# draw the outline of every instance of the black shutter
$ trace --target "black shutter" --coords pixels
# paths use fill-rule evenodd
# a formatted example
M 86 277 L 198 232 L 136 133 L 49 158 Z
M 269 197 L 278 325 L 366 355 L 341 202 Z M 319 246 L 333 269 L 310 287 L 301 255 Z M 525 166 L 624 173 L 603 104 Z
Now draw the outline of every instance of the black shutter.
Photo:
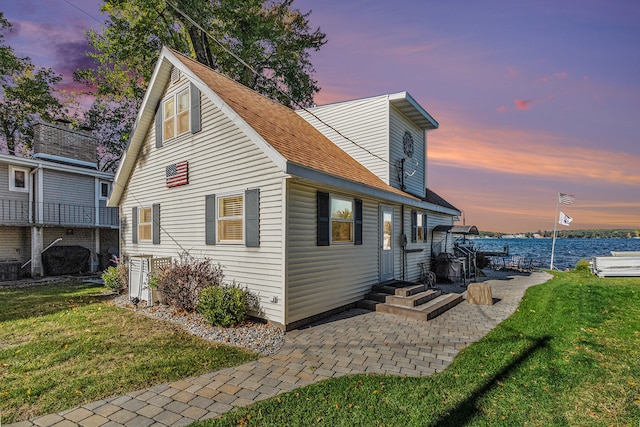
M 425 243 L 428 239 L 427 232 L 427 214 L 423 214 L 423 223 L 422 221 L 423 227 L 423 241 L 425 241 Z
M 198 88 L 192 83 L 190 85 L 190 98 L 191 120 L 190 124 L 191 128 L 191 133 L 195 133 L 201 131 L 201 101 L 200 92 Z
M 152 240 L 153 244 L 160 244 L 160 204 L 153 204 L 152 207 Z
M 259 189 L 251 189 L 245 191 L 245 247 L 259 247 Z
M 330 242 L 330 197 L 329 193 L 319 192 L 317 194 L 317 246 L 329 246 Z
M 156 112 L 155 119 L 155 131 L 156 147 L 158 148 L 162 147 L 163 143 L 163 138 L 162 134 L 163 132 L 163 103 L 161 100 Z
M 363 205 L 362 200 L 358 199 L 354 199 L 354 206 L 355 210 L 354 215 L 354 245 L 363 245 Z
M 208 245 L 216 245 L 216 221 L 215 194 L 205 195 L 205 243 Z
M 411 242 L 413 243 L 417 242 L 417 213 L 414 209 L 411 212 Z
M 132 211 L 132 243 L 137 244 L 138 242 L 138 208 L 133 206 Z

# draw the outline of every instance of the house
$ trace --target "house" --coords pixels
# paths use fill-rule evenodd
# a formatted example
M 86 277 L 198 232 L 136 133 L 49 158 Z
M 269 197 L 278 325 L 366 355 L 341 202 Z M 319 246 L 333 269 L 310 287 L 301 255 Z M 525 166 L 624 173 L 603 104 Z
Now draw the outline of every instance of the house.
M 117 171 L 109 205 L 121 207 L 121 253 L 129 258 L 138 255 L 175 258 L 185 251 L 196 257 L 208 257 L 224 266 L 225 279 L 237 281 L 259 295 L 263 318 L 287 329 L 294 328 L 316 317 L 360 301 L 373 285 L 392 279 L 416 280 L 420 274 L 419 263 L 430 261 L 431 231 L 438 224 L 450 224 L 461 212 L 425 188 L 426 131 L 437 127 L 437 122 L 405 92 L 361 101 L 375 104 L 376 116 L 369 116 L 364 106 L 359 111 L 356 102 L 309 110 L 318 115 L 352 116 L 337 126 L 374 154 L 373 160 L 339 139 L 303 112 L 299 114 L 259 94 L 170 49 L 163 48 L 138 115 L 130 142 Z M 367 133 L 358 128 L 375 127 Z
M 34 127 L 33 156 L 28 158 L 9 155 L 0 155 L 0 279 L 11 280 L 18 278 L 20 269 L 35 277 L 52 274 L 54 269 L 43 264 L 43 252 L 52 245 L 57 249 L 64 247 L 84 248 L 88 255 L 86 265 L 76 265 L 74 271 L 95 271 L 108 261 L 108 252 L 118 254 L 118 210 L 105 205 L 112 186 L 113 174 L 98 171 L 96 163 L 96 141 L 85 131 L 73 130 L 62 124 L 37 123 Z

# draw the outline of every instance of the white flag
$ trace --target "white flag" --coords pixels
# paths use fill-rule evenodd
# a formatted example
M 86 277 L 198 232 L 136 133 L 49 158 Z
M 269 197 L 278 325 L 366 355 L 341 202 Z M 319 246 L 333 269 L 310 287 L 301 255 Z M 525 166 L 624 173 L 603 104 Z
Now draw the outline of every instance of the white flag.
M 560 212 L 559 223 L 559 224 L 567 226 L 569 226 L 571 221 L 574 219 L 572 218 L 564 213 L 565 212 Z
M 573 195 L 561 193 L 558 193 L 559 199 L 559 203 L 564 204 L 572 204 L 575 200 L 575 196 Z

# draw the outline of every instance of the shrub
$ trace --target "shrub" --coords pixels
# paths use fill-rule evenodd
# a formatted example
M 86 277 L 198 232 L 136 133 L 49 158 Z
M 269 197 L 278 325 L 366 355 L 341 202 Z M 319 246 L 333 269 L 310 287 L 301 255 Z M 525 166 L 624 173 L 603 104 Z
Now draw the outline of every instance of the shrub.
M 250 301 L 250 294 L 248 290 L 234 284 L 233 285 L 219 286 L 220 287 L 210 286 L 202 290 L 197 308 L 199 313 L 203 315 L 208 322 L 215 326 L 228 327 L 235 325 L 245 320 Z
M 120 259 L 116 258 L 115 261 L 117 262 L 116 266 L 110 266 L 105 270 L 101 276 L 104 282 L 105 287 L 109 288 L 112 292 L 119 294 L 123 291 L 128 288 L 128 266 Z
M 578 271 L 590 272 L 591 267 L 590 262 L 588 259 L 581 259 L 576 263 L 575 270 Z
M 169 304 L 177 308 L 192 312 L 196 309 L 201 291 L 208 286 L 220 286 L 224 277 L 222 269 L 219 264 L 215 265 L 209 258 L 203 258 L 199 259 L 186 255 L 181 255 L 178 261 L 171 266 L 163 269 L 161 273 L 157 276 L 157 290 L 162 293 L 164 300 Z

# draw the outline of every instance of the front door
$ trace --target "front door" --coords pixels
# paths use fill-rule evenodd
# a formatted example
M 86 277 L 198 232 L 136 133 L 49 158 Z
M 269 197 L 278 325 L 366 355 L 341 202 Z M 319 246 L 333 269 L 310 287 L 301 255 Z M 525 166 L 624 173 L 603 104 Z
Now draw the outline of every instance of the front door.
M 393 207 L 389 206 L 381 206 L 380 211 L 380 281 L 383 282 L 394 278 L 394 264 L 393 223 Z

